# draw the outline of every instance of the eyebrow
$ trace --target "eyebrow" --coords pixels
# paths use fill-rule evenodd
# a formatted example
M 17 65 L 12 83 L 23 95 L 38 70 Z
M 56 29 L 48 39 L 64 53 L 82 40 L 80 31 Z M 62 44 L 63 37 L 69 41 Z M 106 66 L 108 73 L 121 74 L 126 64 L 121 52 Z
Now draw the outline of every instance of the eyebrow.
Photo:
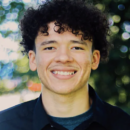
M 57 42 L 53 40 L 51 41 L 45 41 L 41 43 L 41 46 L 44 45 L 48 44 L 57 43 Z
M 85 41 L 81 41 L 71 40 L 72 43 L 82 44 L 83 45 L 87 45 Z
M 82 41 L 74 40 L 70 40 L 71 43 L 82 44 L 83 45 L 87 45 L 86 42 Z M 45 41 L 41 43 L 41 46 L 44 45 L 55 43 L 57 43 L 57 41 L 53 40 L 49 41 Z

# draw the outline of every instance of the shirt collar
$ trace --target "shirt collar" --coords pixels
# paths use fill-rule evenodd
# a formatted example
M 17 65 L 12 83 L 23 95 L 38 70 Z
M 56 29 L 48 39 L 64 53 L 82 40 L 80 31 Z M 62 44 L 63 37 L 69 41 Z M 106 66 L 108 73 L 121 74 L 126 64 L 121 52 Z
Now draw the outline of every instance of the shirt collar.
M 97 122 L 102 125 L 106 128 L 108 128 L 108 115 L 105 108 L 106 108 L 103 101 L 102 101 L 91 86 L 89 84 L 89 95 L 90 97 L 93 101 L 92 105 L 94 106 L 92 106 L 93 112 L 93 117 L 92 122 Z M 43 107 L 42 103 L 41 94 L 40 96 L 37 100 L 34 110 L 33 119 L 33 130 L 40 130 L 47 125 L 51 123 L 50 122 L 48 118 L 48 116 Z

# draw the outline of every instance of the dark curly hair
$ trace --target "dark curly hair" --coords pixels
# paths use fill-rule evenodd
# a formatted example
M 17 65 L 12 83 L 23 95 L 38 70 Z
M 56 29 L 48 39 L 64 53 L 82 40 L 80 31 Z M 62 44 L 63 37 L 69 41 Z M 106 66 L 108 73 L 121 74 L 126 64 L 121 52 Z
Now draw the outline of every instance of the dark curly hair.
M 107 41 L 106 36 L 109 35 L 109 27 L 106 16 L 99 10 L 91 4 L 87 4 L 85 1 L 81 0 L 46 0 L 46 2 L 40 5 L 39 5 L 37 9 L 33 8 L 32 7 L 28 8 L 20 22 L 20 27 L 22 34 L 22 40 L 20 43 L 24 48 L 24 53 L 28 53 L 29 50 L 34 50 L 35 46 L 35 45 L 34 41 L 38 33 L 39 29 L 43 34 L 48 35 L 49 35 L 48 30 L 48 23 L 55 21 L 55 26 L 57 26 L 60 28 L 57 30 L 55 30 L 55 32 L 60 33 L 66 31 L 67 28 L 71 29 L 72 33 L 76 35 L 82 35 L 78 33 L 80 32 L 79 31 L 83 32 L 82 37 L 85 41 L 86 40 L 88 39 L 93 41 L 93 48 L 99 50 L 101 55 L 101 59 L 104 60 L 108 57 L 110 43 Z M 40 27 L 41 28 L 43 29 L 41 31 Z M 67 25 L 67 27 L 66 26 L 63 25 Z

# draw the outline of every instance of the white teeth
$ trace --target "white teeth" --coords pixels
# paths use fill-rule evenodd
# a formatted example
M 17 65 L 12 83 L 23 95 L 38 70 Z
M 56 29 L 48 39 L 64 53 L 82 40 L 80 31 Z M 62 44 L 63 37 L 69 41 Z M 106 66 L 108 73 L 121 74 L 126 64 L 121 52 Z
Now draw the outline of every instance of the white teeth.
M 54 74 L 63 75 L 73 75 L 75 73 L 73 72 L 69 72 L 57 71 L 53 71 Z

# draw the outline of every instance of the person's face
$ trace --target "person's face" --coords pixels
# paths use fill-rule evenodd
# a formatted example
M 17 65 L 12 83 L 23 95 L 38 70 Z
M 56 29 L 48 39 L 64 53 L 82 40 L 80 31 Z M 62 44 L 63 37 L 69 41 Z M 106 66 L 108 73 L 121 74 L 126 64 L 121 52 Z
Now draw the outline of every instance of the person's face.
M 55 26 L 53 22 L 52 21 L 49 25 L 49 29 L 48 30 L 49 34 L 48 36 L 44 36 L 39 32 L 35 40 L 36 53 L 33 51 L 29 51 L 29 59 L 30 69 L 34 71 L 35 70 L 37 69 L 38 75 L 44 87 L 48 90 L 55 93 L 62 94 L 67 94 L 72 93 L 86 86 L 87 83 L 91 72 L 91 69 L 95 70 L 98 66 L 100 58 L 100 53 L 97 49 L 92 52 L 92 42 L 88 40 L 81 40 L 81 35 L 76 36 L 72 33 L 68 31 L 64 32 L 60 34 L 54 31 L 54 26 Z

